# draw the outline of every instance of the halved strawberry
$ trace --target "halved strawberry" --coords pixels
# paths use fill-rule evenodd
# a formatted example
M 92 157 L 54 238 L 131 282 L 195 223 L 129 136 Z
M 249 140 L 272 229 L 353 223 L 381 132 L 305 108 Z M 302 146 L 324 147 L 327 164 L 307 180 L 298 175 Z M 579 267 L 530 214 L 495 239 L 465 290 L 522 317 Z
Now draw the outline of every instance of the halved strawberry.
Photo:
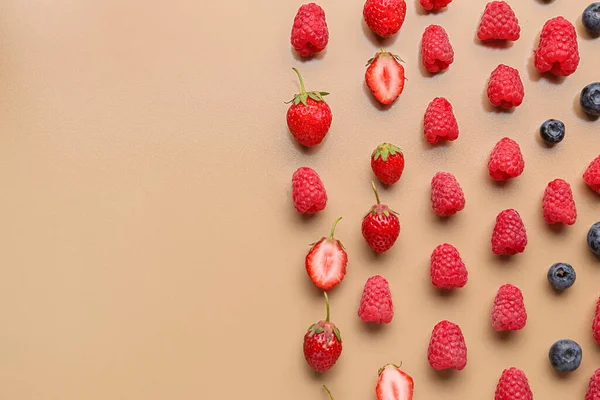
M 396 55 L 383 49 L 368 61 L 365 76 L 367 85 L 376 99 L 383 104 L 390 104 L 395 101 L 397 97 L 401 94 L 404 88 L 405 75 L 404 68 L 400 63 L 401 59 Z
M 347 254 L 341 242 L 333 237 L 337 223 L 341 220 L 341 216 L 334 223 L 329 237 L 324 237 L 314 244 L 312 246 L 306 257 L 305 262 L 306 270 L 309 276 L 316 286 L 326 291 L 331 289 L 341 282 L 346 273 L 346 268 L 348 260 Z
M 397 366 L 392 364 L 387 364 L 379 370 L 379 376 L 376 388 L 376 392 L 378 400 L 412 400 L 414 388 L 414 383 L 412 378 Z

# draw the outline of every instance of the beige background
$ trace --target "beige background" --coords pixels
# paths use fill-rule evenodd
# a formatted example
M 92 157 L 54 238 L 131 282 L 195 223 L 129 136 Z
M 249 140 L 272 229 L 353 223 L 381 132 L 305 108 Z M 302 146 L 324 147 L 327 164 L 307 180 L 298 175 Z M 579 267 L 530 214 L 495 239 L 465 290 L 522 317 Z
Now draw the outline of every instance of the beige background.
M 379 46 L 362 23 L 362 0 L 323 0 L 331 37 L 326 53 L 312 61 L 299 61 L 290 50 L 289 32 L 300 1 L 173 1 L 0 0 L 0 223 L 0 400 L 79 399 L 326 399 L 320 384 L 328 384 L 338 400 L 373 399 L 377 369 L 387 362 L 401 362 L 415 380 L 415 399 L 491 399 L 502 368 L 516 366 L 527 371 L 536 399 L 582 399 L 592 371 L 600 366 L 600 353 L 589 332 L 600 280 L 600 263 L 588 252 L 584 237 L 590 225 L 600 219 L 600 198 L 585 187 L 580 173 L 600 149 L 599 124 L 582 116 L 576 103 L 582 86 L 599 79 L 600 41 L 585 36 L 578 17 L 588 1 L 511 1 L 522 25 L 522 39 L 503 50 L 476 44 L 475 32 L 485 0 L 456 0 L 443 14 L 424 15 L 414 0 L 409 1 L 406 21 L 398 37 L 382 43 L 406 61 L 407 84 L 404 93 L 390 109 L 382 110 L 372 100 L 364 85 L 365 64 Z M 345 347 L 336 367 L 318 377 L 308 370 L 300 350 L 305 329 L 325 314 L 321 294 L 311 285 L 302 266 L 308 244 L 325 234 L 337 216 L 344 216 L 337 232 L 349 252 L 348 275 L 331 294 L 333 318 L 341 330 Z M 404 148 L 407 165 L 401 182 L 380 195 L 401 214 L 402 233 L 394 249 L 379 258 L 368 250 L 360 233 L 361 218 L 373 202 L 369 153 L 381 141 L 391 141 Z M 299 88 L 292 67 L 299 67 L 310 89 L 328 91 L 334 119 L 329 136 L 320 147 L 306 152 L 292 141 L 285 123 L 286 103 Z M 577 23 L 582 62 L 575 75 L 559 81 L 538 77 L 530 61 L 543 22 L 560 14 Z M 425 355 L 431 329 L 441 319 L 451 319 L 462 326 L 469 348 L 467 369 L 448 376 L 432 372 Z M 469 285 L 452 296 L 438 296 L 428 281 L 428 258 L 433 248 L 446 240 L 458 247 L 470 271 Z M 490 330 L 489 312 L 496 289 L 506 281 L 523 289 L 530 320 L 525 330 L 502 340 Z M 378 330 L 363 326 L 356 314 L 364 281 L 377 272 L 389 278 L 397 313 L 393 323 Z M 526 252 L 505 262 L 491 255 L 489 240 L 496 213 L 511 206 L 521 211 L 530 237 Z M 525 103 L 512 113 L 490 111 L 484 92 L 488 75 L 501 61 L 520 69 L 526 90 Z M 555 233 L 543 223 L 540 200 L 546 183 L 558 176 L 572 183 L 580 217 L 575 225 Z M 324 180 L 330 199 L 325 212 L 308 219 L 297 216 L 290 197 L 291 174 L 302 164 L 316 168 Z M 429 147 L 421 136 L 422 115 L 430 99 L 446 95 L 454 105 L 460 128 L 460 139 L 449 146 Z M 434 22 L 446 27 L 455 49 L 456 61 L 446 73 L 430 78 L 418 65 L 419 39 L 425 27 Z M 494 143 L 506 134 L 519 141 L 526 159 L 525 174 L 503 187 L 487 179 L 486 160 Z M 463 213 L 443 222 L 434 216 L 429 203 L 429 179 L 439 170 L 453 171 L 465 189 L 467 204 Z M 547 359 L 548 347 L 559 338 L 573 338 L 584 347 L 581 369 L 563 379 L 554 374 Z M 572 263 L 578 272 L 578 283 L 562 296 L 553 295 L 546 280 L 547 267 L 558 260 Z M 550 117 L 564 120 L 568 138 L 552 150 L 542 146 L 536 132 L 541 122 Z

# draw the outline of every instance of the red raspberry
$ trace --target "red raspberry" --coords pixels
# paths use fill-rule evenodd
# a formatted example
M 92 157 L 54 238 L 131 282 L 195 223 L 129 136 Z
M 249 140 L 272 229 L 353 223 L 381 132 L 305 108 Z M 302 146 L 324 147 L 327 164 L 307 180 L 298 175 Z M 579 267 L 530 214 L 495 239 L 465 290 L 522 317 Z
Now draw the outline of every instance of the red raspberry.
M 600 368 L 596 369 L 594 373 L 590 378 L 586 394 L 585 400 L 600 400 Z
M 598 155 L 588 166 L 586 170 L 583 175 L 583 178 L 587 185 L 595 192 L 600 194 L 600 155 Z
M 461 288 L 465 286 L 468 280 L 468 272 L 464 263 L 457 249 L 451 244 L 444 243 L 436 247 L 433 251 L 430 258 L 430 272 L 432 283 L 436 288 L 445 289 Z
M 449 101 L 443 97 L 436 97 L 429 103 L 424 116 L 424 134 L 427 141 L 431 144 L 436 144 L 442 141 L 453 141 L 457 139 L 459 135 L 459 130 L 456 118 L 453 112 L 453 108 Z
M 592 324 L 593 337 L 597 344 L 600 345 L 600 297 L 597 302 L 596 307 L 595 313 Z
M 454 52 L 447 33 L 444 28 L 438 25 L 430 25 L 425 30 L 422 37 L 421 50 L 422 62 L 427 71 L 434 73 L 442 71 L 448 68 L 454 61 Z
M 380 324 L 386 324 L 392 321 L 394 314 L 392 299 L 388 281 L 380 275 L 376 275 L 371 277 L 366 281 L 360 303 L 358 314 L 361 320 L 365 322 L 374 322 Z
M 445 7 L 450 4 L 453 0 L 420 0 L 420 3 L 423 8 L 430 11 L 437 11 Z
M 467 350 L 465 340 L 460 328 L 457 324 L 444 320 L 435 325 L 432 332 L 428 349 L 428 360 L 431 367 L 436 370 L 450 369 L 463 370 L 467 363 Z
M 480 40 L 504 40 L 515 41 L 519 39 L 520 35 L 520 28 L 518 20 L 510 5 L 503 1 L 492 1 L 486 5 L 485 9 L 480 22 L 477 35 Z
M 523 371 L 513 367 L 511 367 L 503 371 L 496 388 L 495 395 L 495 400 L 533 400 L 533 395 L 529 385 L 527 377 Z
M 499 107 L 506 108 L 517 107 L 522 103 L 524 96 L 524 89 L 518 70 L 509 66 L 502 64 L 500 64 L 491 74 L 488 84 L 487 91 L 488 98 L 492 105 Z
M 492 321 L 492 326 L 495 331 L 509 331 L 520 330 L 525 327 L 527 320 L 527 315 L 524 304 L 523 297 L 521 290 L 515 286 L 510 284 L 505 284 L 499 288 L 495 298 L 491 315 Z
M 527 244 L 527 234 L 522 220 L 518 212 L 513 209 L 506 209 L 497 215 L 491 241 L 493 254 L 502 255 L 512 255 L 523 252 Z
M 572 74 L 576 71 L 580 61 L 576 31 L 573 25 L 563 17 L 559 16 L 549 20 L 545 23 L 541 33 L 538 47 L 534 52 L 534 63 L 535 67 L 540 73 L 549 72 L 558 76 L 568 76 Z
M 301 167 L 294 172 L 292 179 L 292 196 L 295 209 L 302 214 L 314 214 L 324 209 L 327 202 L 327 195 L 323 184 L 317 172 L 308 167 Z
M 324 11 L 320 6 L 315 3 L 309 3 L 301 6 L 298 11 L 295 17 L 291 33 L 291 44 L 301 57 L 309 57 L 325 49 L 328 43 L 329 34 Z
M 450 173 L 444 172 L 439 172 L 432 178 L 431 185 L 431 201 L 434 212 L 440 216 L 451 216 L 464 209 L 465 203 L 465 197 L 462 189 L 455 176 Z
M 381 37 L 387 37 L 396 34 L 402 26 L 405 19 L 406 11 L 406 4 L 404 0 L 366 0 L 363 9 L 363 17 L 368 27 L 377 35 Z
M 548 183 L 548 184 L 543 197 L 543 212 L 545 221 L 549 224 L 562 223 L 569 225 L 572 225 L 576 222 L 577 216 L 576 206 L 574 201 L 571 187 L 569 183 L 562 179 L 556 179 Z
M 393 144 L 387 143 L 382 143 L 374 150 L 371 156 L 371 167 L 374 173 L 381 182 L 388 185 L 396 183 L 400 178 L 403 172 L 405 163 L 404 156 L 401 150 Z
M 513 140 L 507 137 L 504 137 L 496 144 L 491 152 L 488 164 L 488 173 L 495 181 L 505 181 L 520 176 L 524 170 L 525 164 L 519 145 Z

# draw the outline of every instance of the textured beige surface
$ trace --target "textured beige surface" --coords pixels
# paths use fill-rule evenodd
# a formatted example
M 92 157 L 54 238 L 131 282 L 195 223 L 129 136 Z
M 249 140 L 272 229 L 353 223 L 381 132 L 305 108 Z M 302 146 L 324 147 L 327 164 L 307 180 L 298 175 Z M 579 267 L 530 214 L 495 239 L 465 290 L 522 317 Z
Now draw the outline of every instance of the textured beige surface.
M 326 382 L 339 400 L 373 399 L 377 369 L 387 362 L 401 362 L 415 380 L 415 399 L 491 399 L 502 368 L 515 365 L 525 370 L 537 399 L 582 399 L 590 375 L 600 364 L 600 353 L 589 331 L 600 280 L 600 263 L 586 250 L 585 235 L 590 224 L 600 219 L 600 198 L 585 187 L 579 175 L 600 149 L 599 123 L 586 120 L 577 109 L 578 92 L 586 84 L 599 78 L 600 42 L 583 35 L 579 16 L 588 1 L 511 1 L 522 25 L 522 39 L 503 50 L 476 44 L 475 32 L 485 0 L 455 0 L 445 13 L 426 15 L 410 0 L 405 24 L 397 37 L 382 43 L 406 60 L 406 92 L 386 111 L 375 105 L 364 85 L 364 65 L 379 46 L 362 23 L 362 0 L 321 0 L 328 18 L 330 41 L 325 55 L 304 63 L 292 54 L 288 36 L 299 1 L 187 1 L 4 0 L 0 2 L 0 222 L 0 400 L 295 399 L 326 399 L 320 385 Z M 332 315 L 344 338 L 344 352 L 335 368 L 320 377 L 307 370 L 301 349 L 302 337 L 309 324 L 324 316 L 322 296 L 311 284 L 302 268 L 308 244 L 327 233 L 334 218 L 344 216 L 336 232 L 349 251 L 347 279 L 331 293 Z M 400 213 L 402 232 L 394 250 L 378 258 L 368 250 L 360 234 L 360 219 L 373 202 L 368 154 L 381 141 L 392 141 L 405 149 L 407 167 L 400 183 L 380 195 Z M 329 136 L 320 147 L 308 152 L 296 146 L 286 129 L 284 103 L 299 89 L 291 66 L 299 67 L 310 89 L 328 91 L 334 119 Z M 541 78 L 532 69 L 531 54 L 544 21 L 560 14 L 577 23 L 582 62 L 576 74 L 560 82 Z M 450 319 L 462 326 L 469 349 L 467 369 L 447 376 L 432 372 L 425 355 L 431 329 L 441 319 Z M 470 281 L 464 289 L 451 296 L 438 296 L 428 281 L 428 257 L 435 246 L 445 241 L 457 245 L 470 271 Z M 489 314 L 496 289 L 506 281 L 522 287 L 530 319 L 526 329 L 504 340 L 491 332 Z M 392 324 L 380 329 L 365 328 L 356 314 L 364 281 L 377 272 L 389 278 L 397 313 Z M 520 69 L 526 90 L 525 103 L 512 113 L 490 111 L 484 92 L 488 75 L 500 61 Z M 525 253 L 503 262 L 491 254 L 489 240 L 496 213 L 512 206 L 522 213 L 530 240 Z M 290 182 L 293 171 L 304 164 L 320 172 L 330 197 L 326 210 L 312 219 L 299 218 L 290 201 Z M 572 183 L 580 217 L 575 225 L 558 232 L 547 228 L 541 216 L 541 197 L 547 181 L 562 177 Z M 422 115 L 429 101 L 440 94 L 453 102 L 460 127 L 460 140 L 446 146 L 429 147 L 421 136 Z M 447 28 L 457 59 L 446 73 L 429 78 L 418 64 L 419 39 L 425 27 L 434 22 Z M 486 158 L 496 141 L 507 134 L 519 142 L 527 162 L 523 176 L 504 186 L 495 185 L 486 177 Z M 443 223 L 432 214 L 428 197 L 431 176 L 442 169 L 455 173 L 466 192 L 465 211 Z M 559 338 L 573 338 L 584 347 L 582 367 L 566 379 L 558 378 L 549 367 L 547 350 Z M 545 279 L 547 268 L 555 261 L 570 261 L 579 273 L 576 285 L 562 296 L 553 295 Z M 541 122 L 551 117 L 565 121 L 568 138 L 552 150 L 542 146 L 536 132 Z

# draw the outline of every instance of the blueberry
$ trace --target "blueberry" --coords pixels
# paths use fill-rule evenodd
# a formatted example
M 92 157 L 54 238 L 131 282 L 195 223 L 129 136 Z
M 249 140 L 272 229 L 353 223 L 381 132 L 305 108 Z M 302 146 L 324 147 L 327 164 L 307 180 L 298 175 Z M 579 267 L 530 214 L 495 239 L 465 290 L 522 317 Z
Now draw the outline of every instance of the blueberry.
M 596 255 L 600 257 L 600 222 L 597 222 L 591 226 L 588 232 L 587 239 L 588 245 L 591 251 Z
M 582 349 L 575 341 L 564 339 L 556 342 L 552 345 L 549 352 L 549 356 L 552 367 L 558 371 L 563 372 L 571 372 L 576 370 L 580 365 L 582 358 Z
M 553 119 L 549 119 L 542 124 L 540 128 L 540 134 L 543 140 L 548 143 L 557 143 L 561 142 L 564 138 L 565 134 L 565 127 L 564 123 L 558 120 Z
M 589 5 L 584 11 L 582 15 L 582 22 L 586 29 L 592 33 L 596 34 L 600 33 L 600 2 L 596 2 Z
M 600 116 L 600 82 L 596 82 L 589 84 L 582 89 L 580 96 L 580 104 L 583 110 L 588 114 L 594 116 Z
M 576 275 L 575 271 L 570 264 L 564 263 L 554 263 L 548 271 L 547 276 L 548 280 L 553 287 L 557 290 L 562 291 L 567 289 L 573 285 L 576 279 Z

